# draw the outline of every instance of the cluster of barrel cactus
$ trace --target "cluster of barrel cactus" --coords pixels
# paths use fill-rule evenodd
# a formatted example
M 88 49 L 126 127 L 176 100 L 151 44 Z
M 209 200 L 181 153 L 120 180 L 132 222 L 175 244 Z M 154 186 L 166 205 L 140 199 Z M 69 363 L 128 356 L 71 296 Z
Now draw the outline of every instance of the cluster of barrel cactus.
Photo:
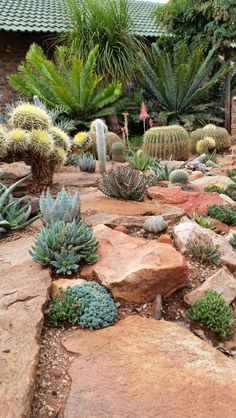
M 31 166 L 34 183 L 36 189 L 41 190 L 45 187 L 51 185 L 56 166 L 64 163 L 67 154 L 70 148 L 70 140 L 67 134 L 57 127 L 53 126 L 50 117 L 44 109 L 29 103 L 21 103 L 16 107 L 11 109 L 6 126 L 0 126 L 0 160 L 5 159 L 9 161 L 23 160 Z
M 209 153 L 209 151 L 211 151 L 216 147 L 216 143 L 214 139 L 210 137 L 205 137 L 205 138 L 198 141 L 196 146 L 196 150 L 199 155 L 201 155 L 205 153 Z
M 186 130 L 182 127 L 178 125 L 171 125 L 173 126 L 158 127 L 154 127 L 150 129 L 144 134 L 143 151 L 152 157 L 161 159 L 166 160 L 171 158 L 177 160 L 186 160 L 189 158 L 190 146 L 189 136 Z
M 200 140 L 204 140 L 206 138 L 210 138 L 214 140 L 215 142 L 215 146 L 217 151 L 223 151 L 229 149 L 231 145 L 231 142 L 230 137 L 227 130 L 221 127 L 216 126 L 211 124 L 209 124 L 205 126 L 205 127 L 197 129 L 191 133 L 190 140 L 191 138 L 191 149 L 193 153 L 197 150 L 196 149 L 197 144 Z M 200 153 L 200 150 L 197 151 Z

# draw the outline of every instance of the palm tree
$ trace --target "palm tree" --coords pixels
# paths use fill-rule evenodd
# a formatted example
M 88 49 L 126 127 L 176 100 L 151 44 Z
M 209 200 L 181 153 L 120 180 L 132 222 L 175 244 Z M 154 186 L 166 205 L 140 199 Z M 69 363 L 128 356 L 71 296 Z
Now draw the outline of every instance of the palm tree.
M 70 31 L 60 37 L 60 41 L 68 46 L 73 54 L 79 54 L 79 56 L 86 57 L 91 49 L 99 43 L 99 52 L 96 65 L 98 73 L 103 75 L 105 80 L 114 81 L 119 81 L 124 84 L 133 79 L 140 71 L 139 61 L 137 58 L 137 53 L 145 48 L 143 39 L 135 35 L 130 8 L 128 0 L 67 0 L 68 8 L 71 25 Z
M 159 48 L 156 44 L 152 44 L 152 58 L 150 62 L 144 58 L 143 63 L 145 87 L 151 96 L 156 100 L 160 118 L 166 118 L 168 124 L 172 124 L 179 123 L 190 129 L 195 121 L 201 124 L 208 122 L 220 122 L 221 120 L 214 116 L 214 111 L 219 104 L 207 101 L 211 91 L 211 87 L 220 81 L 229 70 L 228 64 L 223 64 L 220 68 L 213 76 L 211 75 L 216 62 L 216 53 L 214 49 L 210 51 L 206 58 L 199 47 L 191 51 L 185 42 L 175 48 L 172 55 Z
M 76 124 L 81 124 L 86 126 L 92 120 L 96 118 L 112 114 L 114 111 L 114 104 L 119 98 L 121 94 L 121 84 L 117 82 L 113 83 L 104 83 L 103 76 L 95 72 L 99 47 L 97 44 L 89 53 L 85 61 L 77 55 L 70 54 L 67 47 L 60 46 L 55 49 L 54 61 L 49 60 L 38 45 L 32 44 L 26 55 L 25 62 L 20 66 L 17 74 L 13 74 L 9 78 L 11 85 L 22 95 L 26 97 L 31 97 L 36 94 L 42 102 L 49 108 L 63 108 L 66 114 L 75 120 Z

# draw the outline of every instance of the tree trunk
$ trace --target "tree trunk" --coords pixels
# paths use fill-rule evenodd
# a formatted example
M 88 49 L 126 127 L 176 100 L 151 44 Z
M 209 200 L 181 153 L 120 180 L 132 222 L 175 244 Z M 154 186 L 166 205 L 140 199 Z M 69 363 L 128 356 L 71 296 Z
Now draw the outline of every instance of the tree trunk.
M 118 120 L 117 115 L 115 112 L 114 114 L 108 115 L 106 118 L 107 123 L 111 128 L 112 131 L 119 135 L 120 135 L 120 128 Z
M 226 74 L 225 81 L 225 127 L 230 134 L 231 132 L 231 72 L 230 72 Z M 228 62 L 230 61 L 230 56 L 229 51 L 227 48 L 225 51 L 225 61 Z
M 31 167 L 33 179 L 33 191 L 36 192 L 41 192 L 45 189 L 52 185 L 53 180 L 53 176 L 55 169 L 55 164 L 49 159 L 40 159 L 40 157 L 37 161 L 33 160 Z

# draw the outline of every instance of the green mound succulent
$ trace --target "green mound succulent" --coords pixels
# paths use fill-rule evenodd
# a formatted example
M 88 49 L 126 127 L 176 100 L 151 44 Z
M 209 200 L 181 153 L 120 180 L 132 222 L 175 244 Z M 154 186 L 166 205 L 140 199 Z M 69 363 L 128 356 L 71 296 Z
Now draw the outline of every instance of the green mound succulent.
M 83 303 L 76 298 L 67 290 L 62 296 L 62 297 L 57 299 L 53 299 L 49 304 L 47 311 L 46 311 L 49 322 L 53 325 L 57 326 L 61 323 L 66 322 L 75 325 L 78 321 L 79 316 L 82 314 L 83 308 Z
M 208 208 L 208 214 L 209 216 L 218 220 L 228 225 L 232 225 L 235 226 L 236 224 L 236 211 L 230 207 L 226 205 L 209 205 Z
M 80 154 L 78 157 L 78 165 L 80 169 L 81 172 L 94 172 L 96 168 L 96 160 L 90 152 L 85 152 L 87 153 Z
M 203 325 L 207 326 L 211 330 L 217 334 L 223 339 L 224 339 L 230 336 L 232 332 L 234 322 L 235 322 L 232 309 L 219 293 L 210 289 L 205 292 L 205 296 L 201 299 L 196 301 L 194 305 L 187 313 L 190 319 L 199 321 Z
M 232 200 L 236 201 L 236 183 L 231 183 L 233 184 L 228 185 L 226 189 L 225 190 L 225 194 L 227 194 Z
M 166 231 L 168 227 L 168 225 L 166 221 L 164 220 L 163 216 L 151 216 L 147 218 L 144 223 L 144 229 L 146 232 L 150 232 L 155 234 Z
M 76 300 L 81 301 L 84 307 L 82 314 L 78 316 L 77 323 L 83 328 L 98 329 L 107 327 L 115 323 L 117 315 L 116 305 L 110 293 L 102 286 L 95 282 L 90 282 L 80 285 L 76 285 L 69 288 L 69 292 Z
M 32 248 L 30 253 L 34 260 L 44 266 L 50 265 L 55 267 L 57 274 L 63 273 L 69 275 L 78 270 L 81 262 L 92 264 L 99 259 L 97 252 L 98 244 L 91 228 L 81 222 L 79 224 L 74 220 L 70 223 L 65 223 L 62 221 L 56 221 L 49 224 L 40 231 Z
M 207 160 L 206 163 L 206 167 L 215 168 L 219 167 L 217 165 L 217 164 L 210 160 Z
M 98 182 L 97 186 L 101 192 L 110 197 L 113 197 L 119 199 L 128 200 L 143 201 L 147 193 L 147 188 L 149 181 L 144 175 L 141 171 L 135 171 L 132 166 L 121 166 L 113 163 L 111 171 L 107 174 L 103 174 L 103 180 Z
M 189 180 L 189 176 L 187 172 L 184 170 L 178 169 L 180 170 L 175 169 L 177 170 L 173 170 L 170 174 L 169 179 L 170 180 L 172 184 L 173 183 L 187 184 Z
M 171 158 L 177 160 L 187 160 L 189 157 L 190 145 L 189 136 L 186 130 L 182 127 L 178 125 L 170 125 L 172 126 L 159 127 L 155 127 L 148 130 L 144 135 L 143 148 L 143 152 L 155 158 L 160 158 L 164 160 Z
M 31 202 L 27 201 L 27 197 L 15 198 L 12 196 L 12 192 L 26 180 L 31 176 L 27 176 L 8 187 L 1 183 L 0 184 L 0 235 L 6 233 L 10 231 L 14 231 L 23 229 L 29 225 L 36 220 L 39 216 L 29 219 L 31 212 Z
M 78 192 L 72 194 L 64 188 L 59 192 L 54 200 L 49 190 L 41 195 L 39 203 L 40 211 L 42 220 L 45 225 L 55 221 L 62 221 L 65 223 L 69 223 L 75 220 L 79 222 L 81 217 L 80 212 L 80 197 Z
M 124 150 L 124 146 L 122 142 L 118 141 L 120 142 L 114 142 L 111 147 L 112 156 L 112 160 L 118 162 L 124 162 L 125 160 Z

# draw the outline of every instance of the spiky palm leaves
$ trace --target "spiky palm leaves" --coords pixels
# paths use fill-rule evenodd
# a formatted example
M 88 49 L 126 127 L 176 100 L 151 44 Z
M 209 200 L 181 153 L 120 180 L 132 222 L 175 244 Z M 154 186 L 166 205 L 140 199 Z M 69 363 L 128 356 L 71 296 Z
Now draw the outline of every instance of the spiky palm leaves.
M 9 79 L 11 84 L 18 92 L 24 96 L 29 97 L 36 94 L 49 108 L 53 108 L 62 106 L 70 117 L 76 120 L 77 123 L 87 125 L 88 122 L 98 117 L 111 114 L 114 110 L 113 105 L 118 99 L 121 93 L 121 87 L 120 83 L 116 83 L 103 85 L 103 77 L 95 72 L 95 68 L 98 55 L 98 45 L 92 49 L 85 60 L 75 55 L 70 55 L 67 47 L 60 46 L 55 49 L 54 62 L 49 60 L 38 45 L 32 44 L 26 56 L 25 62 L 19 68 L 19 72 L 10 76 Z
M 143 61 L 145 83 L 145 87 L 157 101 L 160 112 L 160 117 L 165 116 L 170 124 L 177 123 L 183 124 L 187 128 L 191 128 L 195 120 L 201 123 L 205 121 L 217 121 L 218 119 L 213 116 L 212 109 L 217 105 L 214 103 L 207 103 L 204 98 L 212 86 L 216 84 L 229 70 L 228 64 L 222 65 L 220 69 L 212 76 L 211 75 L 216 59 L 216 55 L 215 50 L 211 50 L 206 58 L 198 47 L 192 51 L 188 47 L 184 42 L 176 47 L 172 56 L 167 53 L 154 44 L 152 46 L 152 58 L 149 63 L 145 58 Z

